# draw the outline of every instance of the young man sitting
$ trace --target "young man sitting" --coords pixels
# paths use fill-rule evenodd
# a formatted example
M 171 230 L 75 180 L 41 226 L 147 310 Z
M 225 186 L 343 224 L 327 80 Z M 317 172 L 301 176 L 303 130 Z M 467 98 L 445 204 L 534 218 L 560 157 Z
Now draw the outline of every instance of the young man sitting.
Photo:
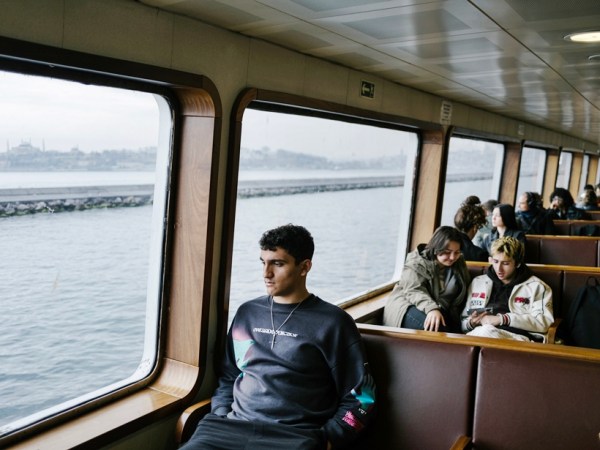
M 486 274 L 474 278 L 469 288 L 466 305 L 462 314 L 462 330 L 469 335 L 504 338 L 528 341 L 545 341 L 547 330 L 554 321 L 551 288 L 541 280 L 532 274 L 531 270 L 524 264 L 524 245 L 513 237 L 504 237 L 497 240 L 492 244 L 490 261 L 492 265 L 488 269 Z
M 306 279 L 312 265 L 314 246 L 312 236 L 305 228 L 289 224 L 264 233 L 259 242 L 264 282 L 268 294 L 242 304 L 238 310 L 229 330 L 225 357 L 219 383 L 211 402 L 211 413 L 201 420 L 193 436 L 183 449 L 325 449 L 343 447 L 354 440 L 372 418 L 375 399 L 375 385 L 369 373 L 360 334 L 352 318 L 340 308 L 322 300 L 307 290 Z

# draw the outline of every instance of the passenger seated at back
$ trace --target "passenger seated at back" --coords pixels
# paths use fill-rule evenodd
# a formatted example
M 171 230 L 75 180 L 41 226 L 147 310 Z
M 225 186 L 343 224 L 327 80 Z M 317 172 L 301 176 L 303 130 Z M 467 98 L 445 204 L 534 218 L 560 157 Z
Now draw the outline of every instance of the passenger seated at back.
M 498 200 L 491 199 L 481 204 L 486 214 L 486 225 L 479 229 L 473 239 L 473 243 L 477 246 L 485 249 L 485 245 L 484 242 L 485 236 L 491 234 L 493 226 L 492 225 L 492 215 L 494 207 L 498 204 Z
M 592 187 L 591 189 L 584 189 L 580 196 L 578 200 L 577 207 L 582 210 L 589 211 L 595 211 L 599 210 L 597 202 L 598 200 L 596 195 Z
M 541 196 L 533 192 L 525 192 L 519 196 L 518 203 L 518 210 L 516 214 L 516 218 L 518 226 L 525 234 L 548 235 L 553 235 L 557 234 L 552 217 L 550 212 L 544 209 L 541 203 Z
M 488 261 L 488 256 L 487 251 L 475 245 L 472 240 L 478 230 L 487 223 L 484 209 L 478 204 L 468 204 L 465 202 L 460 207 L 455 215 L 454 220 L 455 227 L 459 230 L 462 240 L 462 255 L 466 261 Z
M 515 212 L 513 206 L 508 204 L 499 204 L 493 209 L 492 218 L 492 223 L 493 227 L 492 231 L 484 240 L 484 247 L 490 256 L 491 254 L 491 247 L 494 241 L 500 238 L 508 236 L 516 238 L 525 245 L 526 241 L 526 237 L 524 232 L 520 230 L 516 220 Z
M 590 220 L 591 216 L 583 210 L 577 208 L 570 192 L 564 188 L 557 188 L 551 193 L 550 197 L 552 216 L 554 220 Z
M 463 309 L 470 277 L 465 261 L 461 254 L 462 244 L 461 233 L 453 227 L 441 226 L 435 231 L 428 244 L 419 244 L 417 248 L 407 256 L 399 282 L 395 286 L 387 301 L 384 310 L 383 324 L 387 326 L 399 327 L 430 331 L 443 331 L 460 333 L 460 314 Z
M 545 342 L 548 329 L 554 320 L 551 288 L 545 283 L 534 275 L 524 262 L 524 245 L 513 237 L 503 237 L 493 242 L 490 260 L 491 264 L 486 273 L 473 279 L 469 288 L 466 305 L 462 313 L 462 330 L 469 335 L 485 337 L 504 338 L 526 341 Z
M 598 205 L 600 208 L 600 183 L 599 183 L 595 185 L 594 189 L 596 196 L 598 200 Z

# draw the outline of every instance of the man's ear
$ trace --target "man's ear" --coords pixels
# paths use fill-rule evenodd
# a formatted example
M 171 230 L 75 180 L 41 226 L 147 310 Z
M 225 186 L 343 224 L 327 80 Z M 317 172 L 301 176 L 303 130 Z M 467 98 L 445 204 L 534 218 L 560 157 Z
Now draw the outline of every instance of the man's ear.
M 310 259 L 306 259 L 300 263 L 302 267 L 301 270 L 300 274 L 303 276 L 306 276 L 311 269 L 312 265 L 312 261 Z

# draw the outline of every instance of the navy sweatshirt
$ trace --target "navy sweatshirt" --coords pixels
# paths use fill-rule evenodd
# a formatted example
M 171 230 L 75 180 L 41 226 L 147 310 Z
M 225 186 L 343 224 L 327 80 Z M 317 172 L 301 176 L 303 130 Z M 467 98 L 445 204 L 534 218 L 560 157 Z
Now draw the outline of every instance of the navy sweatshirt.
M 275 340 L 272 346 L 274 333 L 271 318 L 271 296 L 263 296 L 240 305 L 229 331 L 222 375 L 212 400 L 212 412 L 233 419 L 266 422 L 276 422 L 304 428 L 321 428 L 334 447 L 340 447 L 352 441 L 372 418 L 375 404 L 375 385 L 369 373 L 360 335 L 352 318 L 340 308 L 311 295 L 300 304 L 272 304 Z

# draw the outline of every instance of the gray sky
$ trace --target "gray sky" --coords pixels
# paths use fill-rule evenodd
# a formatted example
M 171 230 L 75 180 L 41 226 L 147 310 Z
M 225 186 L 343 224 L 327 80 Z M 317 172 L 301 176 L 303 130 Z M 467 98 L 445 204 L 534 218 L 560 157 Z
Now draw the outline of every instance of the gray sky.
M 68 151 L 75 146 L 85 152 L 109 149 L 137 149 L 141 147 L 156 146 L 158 137 L 158 107 L 152 94 L 88 85 L 41 77 L 29 76 L 0 71 L 0 132 L 1 144 L 0 151 L 6 151 L 7 143 L 11 148 L 23 142 L 30 142 L 33 146 L 50 150 Z
M 283 149 L 291 151 L 323 156 L 333 160 L 346 159 L 361 159 L 397 155 L 399 150 L 409 145 L 415 146 L 415 143 L 409 144 L 408 134 L 386 129 L 352 124 L 331 120 L 277 113 L 270 113 L 249 109 L 244 112 L 242 127 L 242 146 L 252 149 L 259 149 L 266 146 L 273 150 Z
M 42 77 L 29 76 L 0 71 L 0 151 L 6 151 L 7 146 L 14 147 L 23 142 L 30 142 L 33 146 L 50 150 L 68 151 L 75 146 L 85 152 L 122 148 L 133 149 L 157 145 L 158 123 L 158 107 L 152 94 L 89 85 Z M 376 157 L 397 155 L 400 149 L 409 145 L 406 133 L 367 126 L 354 125 L 336 121 L 251 110 L 244 113 L 242 146 L 254 149 L 269 148 L 273 150 L 283 149 L 327 157 L 332 160 L 347 159 L 367 159 Z

